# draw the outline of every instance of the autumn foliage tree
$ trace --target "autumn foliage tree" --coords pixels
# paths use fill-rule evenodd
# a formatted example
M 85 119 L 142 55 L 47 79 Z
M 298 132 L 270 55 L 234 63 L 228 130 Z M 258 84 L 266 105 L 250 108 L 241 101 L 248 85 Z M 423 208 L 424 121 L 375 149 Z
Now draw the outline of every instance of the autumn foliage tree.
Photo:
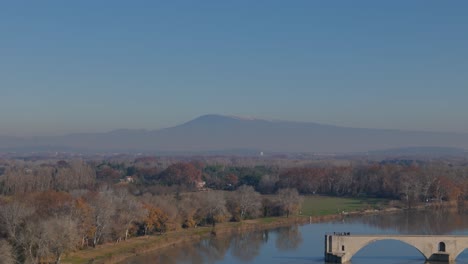
M 169 186 L 173 185 L 177 185 L 194 186 L 194 184 L 201 181 L 202 172 L 200 168 L 191 163 L 177 163 L 170 166 L 165 170 L 160 173 L 159 180 L 162 184 L 169 185 Z
M 146 216 L 144 217 L 143 224 L 144 234 L 147 235 L 156 232 L 162 233 L 166 231 L 166 224 L 168 220 L 168 216 L 160 209 L 148 204 L 144 204 L 143 207 L 146 211 Z
M 77 222 L 77 232 L 80 239 L 80 247 L 83 248 L 87 246 L 89 240 L 93 235 L 95 231 L 95 227 L 93 225 L 93 208 L 87 203 L 83 197 L 78 197 L 74 202 L 72 209 L 71 215 Z

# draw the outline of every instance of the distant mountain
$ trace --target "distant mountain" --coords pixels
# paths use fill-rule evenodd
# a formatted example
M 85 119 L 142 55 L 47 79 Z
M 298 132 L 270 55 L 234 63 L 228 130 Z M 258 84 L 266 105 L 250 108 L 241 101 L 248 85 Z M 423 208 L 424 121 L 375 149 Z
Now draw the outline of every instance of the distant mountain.
M 313 123 L 282 121 L 272 121 L 259 119 L 217 115 L 205 115 L 177 126 L 159 130 L 118 130 L 106 133 L 92 133 L 72 134 L 63 136 L 24 138 L 0 137 L 0 150 L 6 151 L 25 150 L 41 150 L 60 151 L 64 149 L 85 152 L 169 152 L 173 153 L 190 152 L 208 152 L 219 153 L 223 151 L 243 151 L 328 153 L 340 153 L 365 152 L 386 149 L 424 147 L 437 147 L 468 149 L 468 134 L 421 132 L 412 132 L 396 130 L 391 130 L 343 127 Z

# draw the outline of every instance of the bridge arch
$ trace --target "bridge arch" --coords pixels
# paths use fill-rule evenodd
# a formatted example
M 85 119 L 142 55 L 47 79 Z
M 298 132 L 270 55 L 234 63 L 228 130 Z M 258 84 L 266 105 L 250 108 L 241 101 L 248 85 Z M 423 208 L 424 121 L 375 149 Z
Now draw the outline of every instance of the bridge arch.
M 326 235 L 327 238 L 332 237 L 332 245 L 325 254 L 325 260 L 329 262 L 344 263 L 350 260 L 357 253 L 369 245 L 378 241 L 391 240 L 400 242 L 416 249 L 426 260 L 448 262 L 455 260 L 468 246 L 468 236 L 446 235 L 353 235 L 341 233 L 337 234 Z
M 456 252 L 455 251 L 454 258 L 455 260 L 460 254 L 464 252 L 467 248 L 462 248 L 462 249 Z
M 425 252 L 424 248 L 422 248 L 409 241 L 407 241 L 403 238 L 370 238 L 370 239 L 361 243 L 357 243 L 353 248 L 353 249 L 347 251 L 346 254 L 347 255 L 346 259 L 349 261 L 352 257 L 363 249 L 372 244 L 379 241 L 388 241 L 388 240 L 401 242 L 402 243 L 406 245 L 408 245 L 412 248 L 416 249 L 425 259 L 429 259 L 433 253 L 429 252 Z

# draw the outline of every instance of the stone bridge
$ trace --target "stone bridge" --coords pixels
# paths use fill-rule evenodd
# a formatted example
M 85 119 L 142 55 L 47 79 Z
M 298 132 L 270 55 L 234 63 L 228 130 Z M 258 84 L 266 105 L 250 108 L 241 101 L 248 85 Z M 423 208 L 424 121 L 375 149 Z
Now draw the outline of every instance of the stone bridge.
M 432 235 L 352 235 L 349 233 L 333 233 L 325 235 L 325 261 L 335 263 L 344 263 L 350 261 L 354 254 L 366 246 L 376 241 L 385 240 L 397 240 L 410 245 L 417 249 L 428 261 L 450 262 L 455 260 L 458 255 L 468 247 L 468 236 Z

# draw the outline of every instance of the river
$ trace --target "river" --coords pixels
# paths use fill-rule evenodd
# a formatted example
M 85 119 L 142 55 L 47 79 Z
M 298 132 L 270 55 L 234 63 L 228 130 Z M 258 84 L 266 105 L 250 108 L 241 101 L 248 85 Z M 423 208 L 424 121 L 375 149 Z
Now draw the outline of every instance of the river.
M 280 264 L 323 264 L 324 236 L 325 232 L 350 232 L 354 234 L 417 234 L 421 235 L 464 234 L 468 235 L 468 211 L 462 210 L 439 210 L 435 211 L 409 211 L 378 215 L 355 216 L 345 217 L 340 220 L 324 223 L 288 226 L 265 231 L 252 232 L 217 238 L 208 238 L 195 243 L 186 243 L 176 247 L 137 257 L 128 260 L 122 263 L 131 264 L 162 263 L 166 264 L 205 263 L 233 264 L 239 263 Z M 385 240 L 370 244 L 357 253 L 352 260 L 352 264 L 421 264 L 425 263 L 424 257 L 413 247 L 398 241 Z M 468 264 L 468 249 L 457 257 L 457 264 Z

